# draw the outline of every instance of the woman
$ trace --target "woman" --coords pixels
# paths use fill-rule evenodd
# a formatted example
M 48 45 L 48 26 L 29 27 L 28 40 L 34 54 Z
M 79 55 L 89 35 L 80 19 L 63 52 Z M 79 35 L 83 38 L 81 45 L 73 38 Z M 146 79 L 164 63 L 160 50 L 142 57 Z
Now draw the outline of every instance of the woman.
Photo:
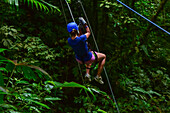
M 67 29 L 68 31 L 71 35 L 72 36 L 68 38 L 68 42 L 71 47 L 72 47 L 74 52 L 75 52 L 76 60 L 81 64 L 86 64 L 86 69 L 87 67 L 85 77 L 88 78 L 89 81 L 91 81 L 91 78 L 89 72 L 90 74 L 90 69 L 88 68 L 90 68 L 92 63 L 95 62 L 95 57 L 92 51 L 89 51 L 88 48 L 86 41 L 89 37 L 91 33 L 90 34 L 90 30 L 88 26 L 87 25 L 86 21 L 81 17 L 79 19 L 81 25 L 83 25 L 86 30 L 86 32 L 85 34 L 81 34 L 81 30 L 80 32 L 79 30 L 80 33 L 78 33 L 79 28 L 78 29 L 78 25 L 74 22 L 72 22 L 67 25 Z M 97 75 L 94 79 L 101 84 L 105 84 L 104 83 L 102 80 L 101 73 L 103 69 L 105 63 L 106 57 L 106 55 L 105 54 L 96 52 L 98 59 L 97 57 L 97 62 L 99 62 L 98 70 Z

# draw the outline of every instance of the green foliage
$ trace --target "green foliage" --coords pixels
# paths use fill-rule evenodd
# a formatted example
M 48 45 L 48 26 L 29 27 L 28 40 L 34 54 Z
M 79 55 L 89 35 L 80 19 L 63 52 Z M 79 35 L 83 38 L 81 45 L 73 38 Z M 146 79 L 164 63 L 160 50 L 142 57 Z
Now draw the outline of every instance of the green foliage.
M 26 3 L 27 3 L 28 7 L 30 4 L 33 9 L 34 5 L 37 9 L 38 10 L 42 10 L 40 11 L 44 10 L 45 12 L 49 12 L 51 9 L 51 12 L 55 11 L 56 9 L 59 13 L 60 12 L 59 8 L 49 3 L 42 0 L 3 0 L 6 2 L 13 6 L 13 5 L 17 7 L 18 10 L 19 8 L 19 4 Z M 54 8 L 55 10 L 53 10 Z
M 48 94 L 52 94 L 52 90 L 54 86 L 50 85 L 51 84 L 35 83 L 31 83 L 31 84 L 27 81 L 23 80 L 23 78 L 18 79 L 14 77 L 10 79 L 10 83 L 12 83 L 12 86 L 7 89 L 6 97 L 4 98 L 8 99 L 3 102 L 5 103 L 0 105 L 3 108 L 4 112 L 8 111 L 12 109 L 12 110 L 20 112 L 29 111 L 36 112 L 40 112 L 44 110 L 50 109 L 49 105 L 44 104 L 49 102 L 52 104 L 56 101 L 62 100 L 58 97 L 53 97 Z M 15 106 L 15 107 L 13 106 L 14 104 Z
M 89 85 L 80 85 L 82 82 L 72 49 L 67 44 L 67 39 L 68 35 L 65 24 L 64 16 L 58 13 L 49 13 L 39 12 L 42 11 L 49 12 L 55 9 L 59 11 L 53 4 L 60 7 L 60 2 L 56 1 L 26 0 L 24 5 L 22 0 L 18 2 L 20 10 L 16 11 L 3 2 L 0 3 L 1 10 L 0 13 L 1 22 L 0 33 L 0 43 L 1 47 L 0 52 L 0 98 L 4 99 L 1 101 L 0 110 L 4 109 L 4 112 L 56 112 L 71 112 L 75 113 L 79 112 L 84 113 L 89 112 L 96 113 L 101 112 L 116 113 L 116 107 L 109 94 L 110 94 L 104 74 L 102 72 L 102 77 L 106 84 L 101 86 L 92 81 Z M 170 51 L 169 47 L 169 37 L 163 32 L 152 26 L 145 20 L 141 18 L 120 4 L 115 1 L 104 0 L 100 1 L 94 0 L 90 0 L 82 1 L 95 34 L 100 50 L 107 55 L 106 67 L 109 74 L 109 78 L 120 110 L 120 112 L 169 112 L 169 99 L 170 101 L 169 92 L 169 71 L 170 59 L 169 55 Z M 134 1 L 120 0 L 141 14 L 149 19 L 155 16 L 162 1 L 158 0 L 142 0 Z M 154 22 L 169 31 L 169 4 L 168 1 L 158 14 Z M 67 0 L 71 5 L 76 22 L 79 16 L 85 17 L 76 3 L 76 0 Z M 66 15 L 68 22 L 71 21 L 69 13 L 66 8 Z M 47 80 L 49 77 L 47 73 L 49 73 L 53 80 Z M 93 41 L 89 38 L 93 50 Z M 12 3 L 12 7 L 15 7 L 15 0 Z M 95 77 L 96 71 L 90 74 Z M 83 75 L 85 71 L 83 68 Z M 64 4 L 64 10 L 66 7 Z M 39 10 L 33 10 L 37 8 Z M 14 59 L 14 61 L 8 59 Z
M 0 39 L 2 40 L 2 44 L 6 47 L 10 48 L 14 43 L 13 41 L 15 40 L 16 42 L 22 39 L 20 38 L 25 36 L 23 34 L 19 34 L 18 31 L 13 27 L 15 26 L 3 26 L 0 28 L 0 32 L 1 38 Z
M 58 97 L 54 97 L 50 95 L 52 94 L 56 94 L 52 92 L 55 91 L 55 92 L 59 89 L 57 88 L 70 87 L 77 87 L 82 88 L 89 92 L 93 95 L 95 102 L 95 96 L 92 91 L 87 88 L 84 86 L 74 82 L 68 83 L 67 82 L 63 84 L 55 81 L 45 81 L 44 84 L 41 82 L 37 83 L 33 82 L 31 83 L 26 79 L 30 80 L 34 74 L 32 74 L 33 72 L 23 63 L 19 63 L 19 65 L 16 61 L 6 60 L 0 60 L 3 65 L 6 61 L 10 61 L 8 62 L 13 63 L 14 66 L 7 64 L 8 66 L 4 67 L 7 69 L 1 68 L 1 70 L 7 70 L 7 72 L 11 72 L 9 79 L 8 79 L 6 74 L 4 73 L 6 76 L 7 77 L 3 78 L 2 75 L 0 72 L 1 81 L 2 81 L 0 85 L 1 90 L 0 95 L 2 100 L 3 99 L 3 95 L 6 95 L 4 101 L 5 99 L 4 103 L 3 100 L 0 105 L 2 111 L 3 110 L 5 112 L 22 112 L 26 111 L 39 112 L 48 110 L 50 107 L 43 103 L 51 102 L 49 103 L 53 104 L 53 101 L 57 101 L 62 100 Z M 14 72 L 17 66 L 21 66 L 25 66 L 24 68 L 22 67 L 22 71 L 23 71 L 21 74 L 21 69 L 20 67 L 18 71 L 16 71 L 20 73 L 15 73 Z M 19 78 L 12 76 L 14 73 L 15 75 L 20 74 L 24 75 L 24 79 L 23 77 Z M 3 84 L 3 79 L 6 81 L 7 80 L 9 81 L 7 82 L 5 82 L 6 89 L 4 89 L 1 87 Z M 33 67 L 41 71 L 43 70 L 34 66 L 29 66 L 28 64 L 28 66 L 33 68 Z M 5 51 L 7 49 L 0 49 L 1 52 Z M 35 78 L 33 79 L 37 80 L 37 78 Z M 24 74 L 25 72 L 26 74 L 26 75 Z M 11 71 L 9 70 L 12 69 Z
M 82 88 L 86 91 L 90 92 L 93 96 L 94 98 L 94 102 L 96 100 L 95 96 L 91 90 L 88 89 L 90 88 L 87 88 L 84 86 L 74 82 L 69 83 L 65 82 L 66 83 L 62 84 L 58 82 L 51 81 L 47 81 L 46 83 L 50 83 L 54 85 L 56 87 L 75 87 Z

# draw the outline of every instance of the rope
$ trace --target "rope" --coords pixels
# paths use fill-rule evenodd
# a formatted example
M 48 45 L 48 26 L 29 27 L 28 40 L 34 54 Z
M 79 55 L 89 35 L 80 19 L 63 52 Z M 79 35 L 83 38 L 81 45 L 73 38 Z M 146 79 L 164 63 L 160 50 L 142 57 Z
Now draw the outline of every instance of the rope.
M 60 0 L 60 1 L 62 8 L 65 20 L 67 26 L 68 21 L 67 23 L 67 19 L 65 13 L 65 12 L 62 1 Z
M 71 9 L 67 1 L 65 0 L 66 3 L 70 12 L 71 16 L 73 21 L 75 22 L 75 20 L 72 13 Z
M 95 39 L 94 33 L 93 32 L 89 21 L 84 8 L 82 4 L 81 0 L 78 0 L 78 4 L 79 2 L 81 6 L 84 13 L 86 19 L 91 32 L 94 42 L 96 46 L 97 51 L 99 52 L 99 47 L 98 49 L 97 43 Z
M 79 63 L 77 61 L 79 70 L 83 83 L 84 85 L 85 82 L 83 78 L 82 71 Z M 64 9 L 63 5 L 61 0 L 60 1 L 64 15 L 64 16 L 66 23 L 66 27 L 67 25 L 67 20 Z M 75 22 L 74 18 L 69 5 L 66 0 L 65 1 L 68 7 L 73 21 Z
M 80 73 L 83 83 L 84 85 L 85 83 L 85 82 L 83 78 L 82 71 L 79 63 L 77 61 Z
M 83 6 L 81 0 L 78 0 L 78 2 L 79 2 L 81 6 L 86 19 L 89 27 L 92 34 L 93 40 L 94 40 L 97 51 L 99 52 L 99 49 L 97 43 L 95 39 L 95 37 L 93 33 L 93 31 L 91 27 L 90 23 L 87 16 Z M 114 101 L 115 102 L 118 113 L 120 113 L 119 110 L 119 108 L 116 101 L 114 94 L 112 90 L 112 86 L 111 86 L 107 72 L 104 66 L 104 72 L 106 76 L 110 90 Z
M 85 81 L 84 81 L 81 69 L 80 65 L 77 61 L 80 73 L 83 83 L 84 85 L 85 83 Z M 66 2 L 69 9 L 70 13 L 72 17 L 72 20 L 75 22 L 72 12 L 69 5 L 66 0 L 64 1 Z M 85 93 L 86 93 L 88 97 L 90 102 L 91 102 L 90 96 L 88 94 L 86 90 L 85 89 Z M 66 16 L 64 17 L 66 18 Z M 62 0 L 60 0 L 60 1 L 61 1 Z M 66 20 L 67 20 L 68 19 L 66 19 Z
M 154 25 L 165 32 L 170 35 L 170 33 L 164 29 L 153 22 L 145 17 L 134 10 L 122 2 L 118 0 L 116 1 L 118 2 L 124 6 L 132 11 L 143 18 L 148 21 L 152 24 Z

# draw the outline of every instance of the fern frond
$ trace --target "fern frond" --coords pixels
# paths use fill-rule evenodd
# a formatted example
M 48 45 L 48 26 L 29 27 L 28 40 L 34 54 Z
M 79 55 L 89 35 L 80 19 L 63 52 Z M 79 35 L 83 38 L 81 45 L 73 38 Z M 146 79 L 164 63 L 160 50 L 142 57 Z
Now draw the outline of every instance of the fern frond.
M 31 7 L 34 8 L 34 5 L 38 11 L 40 8 L 41 12 L 43 10 L 47 12 L 51 12 L 49 11 L 54 12 L 55 12 L 56 9 L 58 12 L 61 12 L 59 8 L 49 3 L 42 0 L 20 0 L 21 3 L 22 1 L 25 5 L 26 1 L 28 6 L 31 4 Z M 11 5 L 12 6 L 16 6 L 18 10 L 19 6 L 19 0 L 5 0 L 3 1 Z

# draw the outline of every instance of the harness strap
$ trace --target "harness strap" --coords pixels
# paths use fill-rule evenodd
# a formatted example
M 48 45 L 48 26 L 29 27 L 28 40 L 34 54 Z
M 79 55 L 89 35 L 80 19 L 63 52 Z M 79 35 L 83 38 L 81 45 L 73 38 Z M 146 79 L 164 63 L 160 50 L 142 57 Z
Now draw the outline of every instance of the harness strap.
M 90 68 L 86 67 L 86 69 L 91 69 L 95 68 L 98 62 L 97 63 L 98 59 L 97 55 L 95 51 L 94 50 L 92 54 L 95 56 L 95 62 L 94 66 Z

